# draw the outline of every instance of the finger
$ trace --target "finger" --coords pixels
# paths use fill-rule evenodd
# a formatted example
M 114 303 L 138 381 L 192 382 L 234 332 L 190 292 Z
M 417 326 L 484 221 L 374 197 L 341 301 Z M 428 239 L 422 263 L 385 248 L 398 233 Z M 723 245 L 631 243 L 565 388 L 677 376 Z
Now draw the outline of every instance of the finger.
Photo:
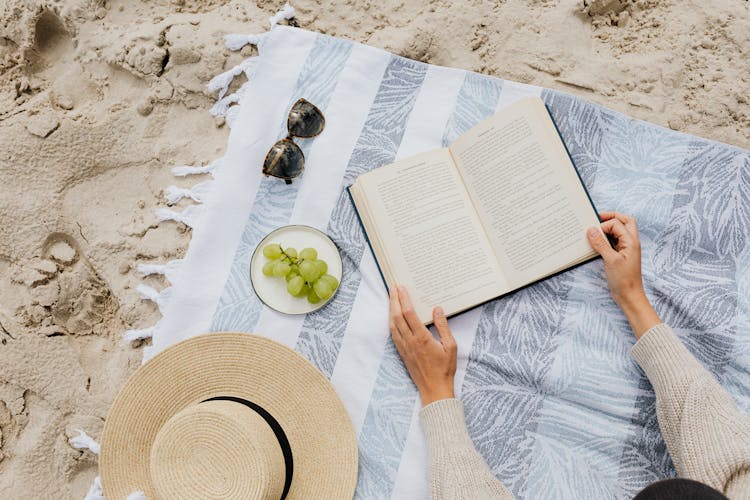
M 391 288 L 390 299 L 390 325 L 395 329 L 397 334 L 401 337 L 411 335 L 407 324 L 403 316 L 399 299 L 398 285 Z
M 424 326 L 417 316 L 407 290 L 404 286 L 399 286 L 399 297 L 402 313 L 412 333 L 416 333 L 422 330 Z
M 602 231 L 606 234 L 614 236 L 617 240 L 616 250 L 619 250 L 632 244 L 634 237 L 619 219 L 612 219 L 601 224 Z
M 599 216 L 602 221 L 606 221 L 617 217 L 617 212 L 613 211 L 604 211 L 599 213 Z
M 611 246 L 608 240 L 602 233 L 604 222 L 601 229 L 594 226 L 588 228 L 586 233 L 588 241 L 593 249 L 607 261 L 611 260 L 612 258 L 616 257 L 617 253 Z
M 634 237 L 638 237 L 638 233 L 637 224 L 635 218 L 629 215 L 614 211 L 606 211 L 599 214 L 602 220 L 606 221 L 614 219 L 619 220 L 631 233 Z
M 455 352 L 457 349 L 457 345 L 450 329 L 443 308 L 438 306 L 433 309 L 433 322 L 438 333 L 441 343 L 447 352 Z

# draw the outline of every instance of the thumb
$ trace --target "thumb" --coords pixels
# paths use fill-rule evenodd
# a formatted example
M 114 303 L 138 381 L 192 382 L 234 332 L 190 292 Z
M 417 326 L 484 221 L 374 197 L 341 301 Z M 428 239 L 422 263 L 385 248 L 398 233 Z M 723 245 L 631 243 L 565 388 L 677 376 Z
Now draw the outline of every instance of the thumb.
M 608 240 L 603 235 L 600 229 L 594 226 L 592 226 L 587 229 L 587 238 L 592 248 L 607 261 L 616 255 L 616 251 L 611 247 Z
M 456 348 L 456 343 L 448 324 L 447 319 L 443 310 L 440 306 L 433 308 L 433 322 L 438 333 L 442 344 L 446 350 L 451 350 Z

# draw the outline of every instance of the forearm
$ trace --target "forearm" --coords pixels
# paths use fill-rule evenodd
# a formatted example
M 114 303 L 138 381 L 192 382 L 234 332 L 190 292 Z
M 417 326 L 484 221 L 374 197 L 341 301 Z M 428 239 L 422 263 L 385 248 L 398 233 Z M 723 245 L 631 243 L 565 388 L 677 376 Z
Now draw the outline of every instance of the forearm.
M 644 370 L 655 391 L 658 421 L 666 444 L 679 475 L 703 482 L 723 492 L 750 496 L 750 418 L 739 411 L 731 397 L 679 340 L 671 329 L 666 324 L 659 324 L 646 331 L 633 348 L 632 354 Z
M 498 499 L 510 499 L 514 497 L 501 482 L 496 479 L 484 460 L 476 450 L 467 431 L 461 402 L 455 399 L 442 399 L 426 406 L 420 411 L 420 419 L 427 439 L 430 461 L 430 476 L 431 496 L 432 500 L 445 498 L 456 499 L 473 499 L 477 498 Z
M 662 322 L 644 292 L 641 289 L 616 300 L 629 322 L 635 336 L 638 339 L 649 330 Z

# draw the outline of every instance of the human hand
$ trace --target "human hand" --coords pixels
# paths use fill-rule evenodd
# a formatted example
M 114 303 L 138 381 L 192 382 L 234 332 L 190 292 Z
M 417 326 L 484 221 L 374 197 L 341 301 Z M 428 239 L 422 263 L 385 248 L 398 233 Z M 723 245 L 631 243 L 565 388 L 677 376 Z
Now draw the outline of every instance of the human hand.
M 423 406 L 435 401 L 454 397 L 454 379 L 457 362 L 457 346 L 449 327 L 443 310 L 439 307 L 433 308 L 433 320 L 440 338 L 439 342 L 420 321 L 414 309 L 406 288 L 402 286 L 394 286 L 390 291 L 390 302 L 389 325 L 394 343 L 407 369 L 421 396 Z
M 593 249 L 603 257 L 604 268 L 611 296 L 627 316 L 637 338 L 653 326 L 661 322 L 648 300 L 644 290 L 641 269 L 641 251 L 636 220 L 633 217 L 616 212 L 600 212 L 602 220 L 601 229 L 605 234 L 613 236 L 617 241 L 614 248 L 596 227 L 587 228 L 587 237 Z

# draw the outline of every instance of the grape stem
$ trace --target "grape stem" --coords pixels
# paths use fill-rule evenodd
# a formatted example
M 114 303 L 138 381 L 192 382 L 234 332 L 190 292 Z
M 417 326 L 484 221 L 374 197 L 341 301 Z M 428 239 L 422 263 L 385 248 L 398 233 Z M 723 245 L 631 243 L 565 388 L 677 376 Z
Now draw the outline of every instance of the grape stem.
M 293 258 L 286 253 L 281 245 L 282 244 L 279 244 L 279 248 L 280 248 L 284 258 L 288 259 L 290 264 L 296 264 L 298 265 L 305 260 L 298 257 L 297 258 L 293 260 Z M 306 280 L 305 279 L 305 284 L 310 285 L 308 286 L 312 287 L 313 283 Z

